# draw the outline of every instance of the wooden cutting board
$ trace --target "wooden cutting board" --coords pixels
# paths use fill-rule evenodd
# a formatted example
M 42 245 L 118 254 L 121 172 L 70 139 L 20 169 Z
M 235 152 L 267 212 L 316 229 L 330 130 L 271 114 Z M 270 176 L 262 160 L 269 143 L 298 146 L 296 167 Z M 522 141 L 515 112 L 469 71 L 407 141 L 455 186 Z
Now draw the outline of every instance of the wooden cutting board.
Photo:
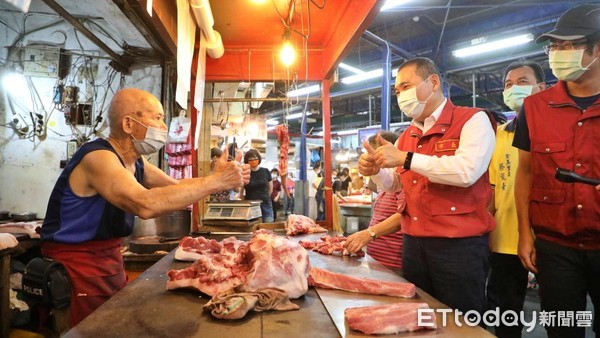
M 157 251 L 164 251 L 169 252 L 177 247 L 179 243 L 179 240 L 175 240 L 160 242 L 160 236 L 148 236 L 132 240 L 128 242 L 130 252 L 140 254 L 151 254 Z

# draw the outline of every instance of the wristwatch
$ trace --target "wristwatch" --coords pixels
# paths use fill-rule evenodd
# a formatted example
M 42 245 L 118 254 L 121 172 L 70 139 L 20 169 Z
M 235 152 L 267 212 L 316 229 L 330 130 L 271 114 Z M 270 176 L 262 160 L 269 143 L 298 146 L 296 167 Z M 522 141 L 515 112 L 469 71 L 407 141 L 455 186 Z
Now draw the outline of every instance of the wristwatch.
M 376 238 L 376 233 L 369 228 L 366 229 L 370 236 L 371 236 L 372 240 L 375 240 Z
M 410 168 L 412 160 L 414 153 L 412 152 L 407 152 L 407 154 L 405 158 L 405 161 L 403 165 L 403 169 L 408 170 L 410 170 Z

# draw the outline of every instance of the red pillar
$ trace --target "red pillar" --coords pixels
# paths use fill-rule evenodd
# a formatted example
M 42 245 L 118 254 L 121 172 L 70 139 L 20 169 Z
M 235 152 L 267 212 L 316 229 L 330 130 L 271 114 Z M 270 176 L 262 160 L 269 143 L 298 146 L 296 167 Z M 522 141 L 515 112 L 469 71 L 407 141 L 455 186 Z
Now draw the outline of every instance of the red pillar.
M 322 99 L 323 129 L 324 156 L 323 174 L 324 172 L 325 187 L 329 188 L 325 190 L 326 216 L 325 220 L 327 228 L 331 230 L 333 227 L 333 216 L 332 185 L 332 173 L 331 150 L 331 144 L 330 140 L 331 130 L 331 123 L 330 118 L 331 114 L 330 107 L 330 88 L 332 81 L 331 79 L 326 79 L 322 81 L 322 91 L 321 95 Z

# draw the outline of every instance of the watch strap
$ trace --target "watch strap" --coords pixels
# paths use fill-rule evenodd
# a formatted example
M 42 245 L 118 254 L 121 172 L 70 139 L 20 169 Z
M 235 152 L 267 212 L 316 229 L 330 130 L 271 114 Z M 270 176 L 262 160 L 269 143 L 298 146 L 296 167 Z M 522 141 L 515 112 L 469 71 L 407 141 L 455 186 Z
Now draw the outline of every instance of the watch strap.
M 414 153 L 412 152 L 407 152 L 407 154 L 403 165 L 403 169 L 408 170 L 410 169 L 411 164 Z

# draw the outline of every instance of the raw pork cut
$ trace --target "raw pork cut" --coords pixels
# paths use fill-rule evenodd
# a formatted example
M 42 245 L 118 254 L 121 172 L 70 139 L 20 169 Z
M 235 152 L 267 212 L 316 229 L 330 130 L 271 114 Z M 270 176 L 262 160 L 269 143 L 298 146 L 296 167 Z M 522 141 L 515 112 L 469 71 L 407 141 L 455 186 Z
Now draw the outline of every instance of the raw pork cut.
M 377 280 L 362 278 L 357 278 L 332 272 L 324 269 L 312 267 L 310 270 L 308 280 L 310 286 L 328 289 L 335 289 L 358 293 L 381 295 L 409 298 L 414 297 L 416 292 L 416 288 L 414 284 L 410 283 L 381 281 Z
M 37 220 L 38 221 L 24 222 L 11 222 L 0 224 L 0 233 L 24 234 L 28 234 L 30 238 L 40 238 L 39 232 L 41 228 L 43 221 Z
M 252 292 L 238 292 L 233 289 L 228 290 L 222 293 L 216 294 L 204 307 L 205 311 L 210 311 L 212 316 L 221 319 L 238 319 L 242 318 L 251 310 L 258 312 L 270 310 L 276 310 L 280 311 L 295 310 L 299 309 L 299 306 L 291 302 L 286 292 L 280 289 L 274 288 L 266 288 Z
M 361 250 L 355 253 L 351 253 L 343 247 L 347 238 L 341 235 L 333 236 L 325 235 L 318 241 L 299 240 L 299 244 L 306 249 L 314 251 L 326 255 L 340 254 L 343 256 L 355 256 L 362 257 L 366 254 Z
M 320 226 L 308 217 L 302 215 L 290 214 L 287 219 L 285 223 L 286 234 L 289 236 L 312 233 L 327 232 L 327 229 Z
M 229 255 L 232 255 L 236 253 L 240 245 L 241 245 L 245 242 L 238 240 L 233 236 L 223 239 L 220 243 L 213 239 L 208 240 L 202 236 L 194 238 L 187 236 L 181 239 L 175 253 L 175 259 L 183 261 L 195 261 L 205 254 L 217 253 Z
M 279 156 L 279 174 L 283 177 L 287 176 L 288 160 L 288 154 L 290 141 L 288 129 L 288 126 L 284 124 L 285 125 L 277 125 L 275 128 L 278 141 L 280 145 Z
M 401 332 L 414 331 L 422 329 L 436 329 L 436 323 L 435 314 L 431 312 L 422 317 L 423 324 L 430 324 L 420 326 L 418 320 L 418 309 L 430 309 L 427 303 L 397 303 L 388 305 L 360 307 L 345 309 L 344 314 L 345 319 L 351 329 L 360 331 L 366 334 L 393 334 Z
M 307 278 L 310 267 L 307 252 L 298 244 L 284 237 L 278 236 L 267 230 L 259 230 L 254 233 L 253 237 L 248 243 L 251 268 L 248 272 L 245 284 L 240 288 L 247 291 L 256 290 L 268 287 L 275 287 L 285 290 L 292 299 L 297 298 L 305 294 L 308 288 Z
M 200 258 L 189 267 L 181 270 L 172 270 L 168 272 L 169 279 L 167 283 L 167 289 L 191 287 L 211 296 L 236 287 L 241 291 L 253 291 L 271 287 L 278 288 L 284 290 L 290 298 L 297 298 L 305 294 L 308 288 L 307 279 L 309 267 L 308 254 L 300 245 L 284 237 L 277 236 L 269 230 L 257 230 L 249 242 L 240 244 L 230 238 L 221 241 L 221 251 L 215 253 L 217 245 L 207 240 L 208 244 Z

